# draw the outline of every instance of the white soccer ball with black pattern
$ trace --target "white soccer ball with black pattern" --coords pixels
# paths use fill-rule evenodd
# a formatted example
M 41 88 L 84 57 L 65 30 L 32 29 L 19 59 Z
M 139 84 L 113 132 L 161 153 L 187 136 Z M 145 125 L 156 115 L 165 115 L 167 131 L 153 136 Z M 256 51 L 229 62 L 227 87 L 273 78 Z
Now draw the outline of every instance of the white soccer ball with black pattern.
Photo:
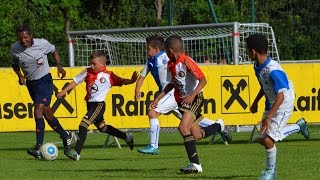
M 40 148 L 40 152 L 42 156 L 42 159 L 46 160 L 51 161 L 55 160 L 58 156 L 58 149 L 55 144 L 51 143 L 47 143 L 43 144 Z

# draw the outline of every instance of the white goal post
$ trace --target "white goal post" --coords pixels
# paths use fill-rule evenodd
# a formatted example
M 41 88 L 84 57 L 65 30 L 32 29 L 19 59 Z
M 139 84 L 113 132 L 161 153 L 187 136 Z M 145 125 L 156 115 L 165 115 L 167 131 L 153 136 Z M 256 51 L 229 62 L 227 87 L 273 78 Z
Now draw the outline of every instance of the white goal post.
M 269 55 L 275 60 L 280 61 L 276 44 L 273 28 L 266 23 L 244 23 L 232 22 L 230 23 L 223 23 L 201 24 L 191 25 L 169 26 L 155 27 L 137 28 L 115 29 L 96 30 L 74 31 L 68 31 L 69 53 L 69 63 L 70 67 L 79 66 L 90 66 L 89 58 L 93 50 L 100 50 L 105 52 L 108 57 L 109 65 L 143 65 L 147 57 L 146 46 L 146 37 L 157 34 L 165 38 L 173 35 L 177 35 L 181 36 L 184 42 L 184 49 L 187 54 L 199 63 L 204 63 L 208 62 L 213 63 L 226 62 L 229 64 L 241 64 L 250 62 L 246 49 L 245 40 L 250 34 L 257 33 L 265 34 L 269 42 Z

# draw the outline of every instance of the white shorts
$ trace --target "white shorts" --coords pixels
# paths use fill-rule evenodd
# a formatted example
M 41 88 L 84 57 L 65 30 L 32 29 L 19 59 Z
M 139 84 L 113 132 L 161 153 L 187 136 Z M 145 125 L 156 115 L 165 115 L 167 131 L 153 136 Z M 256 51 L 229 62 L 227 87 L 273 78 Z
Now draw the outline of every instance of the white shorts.
M 171 90 L 170 92 L 165 95 L 165 96 L 161 98 L 157 105 L 157 106 L 154 110 L 158 113 L 163 114 L 167 114 L 171 112 L 178 118 L 180 119 L 182 118 L 182 114 L 179 112 L 177 103 L 174 96 L 174 90 Z
M 266 133 L 262 134 L 259 134 L 258 138 L 264 138 L 268 135 L 270 137 L 275 141 L 280 141 L 287 136 L 284 135 L 283 128 L 287 126 L 287 123 L 293 112 L 294 111 L 287 111 L 285 112 L 276 112 L 274 116 L 271 118 L 270 123 L 269 129 Z M 263 120 L 265 116 L 266 116 L 268 112 L 264 112 L 262 119 Z

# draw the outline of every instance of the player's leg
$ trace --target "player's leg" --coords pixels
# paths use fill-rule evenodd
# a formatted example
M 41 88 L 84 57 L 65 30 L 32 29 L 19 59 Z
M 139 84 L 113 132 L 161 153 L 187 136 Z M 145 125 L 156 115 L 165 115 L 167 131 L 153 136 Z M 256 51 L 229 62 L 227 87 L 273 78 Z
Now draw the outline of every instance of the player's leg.
M 75 146 L 75 151 L 69 153 L 68 157 L 71 159 L 78 161 L 80 159 L 80 155 L 87 137 L 87 131 L 88 127 L 92 124 L 98 119 L 103 119 L 103 115 L 105 111 L 105 103 L 103 102 L 87 102 L 87 112 L 85 116 L 82 119 L 79 126 L 78 138 L 79 138 Z
M 146 154 L 158 155 L 159 153 L 158 146 L 159 138 L 160 126 L 158 118 L 161 114 L 166 114 L 177 108 L 177 104 L 174 97 L 173 92 L 172 90 L 171 92 L 167 93 L 164 97 L 160 99 L 156 108 L 148 111 L 148 115 L 150 124 L 149 136 L 150 140 L 150 144 L 149 144 L 143 148 L 136 150 L 141 153 Z M 181 119 L 181 115 L 180 113 L 180 117 Z
M 185 112 L 181 121 L 180 122 L 179 127 L 179 131 L 181 135 L 182 135 L 184 140 L 184 144 L 187 154 L 189 160 L 189 164 L 187 166 L 180 168 L 180 171 L 184 173 L 195 173 L 202 172 L 202 168 L 200 164 L 199 159 L 196 148 L 196 140 L 194 136 L 192 135 L 191 131 L 191 127 L 192 125 L 194 120 L 194 116 L 191 114 L 187 112 Z M 199 132 L 200 130 L 198 124 L 195 124 L 194 127 L 198 127 Z
M 94 123 L 97 128 L 100 132 L 107 133 L 113 136 L 125 140 L 128 145 L 130 149 L 131 150 L 132 150 L 134 145 L 133 136 L 129 133 L 127 133 L 123 132 L 116 128 L 110 125 L 105 124 L 104 120 L 102 119 Z
M 158 146 L 159 138 L 160 126 L 158 118 L 160 114 L 160 113 L 156 111 L 159 111 L 159 109 L 156 110 L 154 109 L 148 111 L 149 123 L 150 127 L 149 134 L 149 141 L 150 141 L 148 145 L 142 148 L 136 150 L 140 153 L 145 154 L 158 155 L 159 153 Z
M 259 143 L 264 146 L 266 153 L 266 165 L 265 169 L 260 177 L 260 179 L 274 179 L 276 175 L 276 160 L 277 150 L 276 146 L 274 142 L 279 141 L 286 137 L 285 132 L 287 129 L 287 123 L 292 113 L 293 112 L 278 112 L 272 117 L 271 118 L 268 131 L 264 134 L 259 134 L 258 139 Z M 267 115 L 267 112 L 265 112 L 262 119 Z
M 184 107 L 180 105 L 179 106 L 179 110 L 183 112 L 183 115 L 179 125 L 179 131 L 183 137 L 184 141 L 185 148 L 189 159 L 189 164 L 185 167 L 180 168 L 180 171 L 184 173 L 197 173 L 202 172 L 202 168 L 200 163 L 196 148 L 196 140 L 191 131 L 193 126 L 193 129 L 197 129 L 197 136 L 200 132 L 200 129 L 198 125 L 198 124 L 193 125 L 196 119 L 200 118 L 202 115 L 200 114 L 203 103 L 203 95 L 201 91 L 195 98 L 193 102 L 192 103 L 191 107 Z
M 38 79 L 38 86 L 37 90 L 36 99 L 37 99 L 41 100 L 41 104 L 44 104 L 44 107 L 41 108 L 42 110 L 43 115 L 46 120 L 48 124 L 53 130 L 59 134 L 61 139 L 63 140 L 64 149 L 64 153 L 66 156 L 69 152 L 71 148 L 71 133 L 66 132 L 61 125 L 56 117 L 54 117 L 52 109 L 50 107 L 51 100 L 53 89 L 53 81 L 51 75 L 52 74 L 48 74 L 40 79 L 39 81 Z
M 206 127 L 211 125 L 217 122 L 210 119 L 203 117 L 204 118 L 200 121 L 198 123 L 200 127 Z
M 305 139 L 309 139 L 310 135 L 309 130 L 307 124 L 307 123 L 304 118 L 302 118 L 298 120 L 294 125 L 298 125 L 299 127 L 299 133 L 301 133 L 304 137 Z
M 262 173 L 259 178 L 259 180 L 274 180 L 276 177 L 276 163 L 277 149 L 273 139 L 267 135 L 263 138 L 258 138 L 258 142 L 263 146 L 264 146 L 266 154 L 266 164 L 265 162 L 266 166 L 265 169 L 260 173 Z
M 45 106 L 44 109 L 44 116 L 48 124 L 53 130 L 59 134 L 61 139 L 63 140 L 64 150 L 64 154 L 67 155 L 70 153 L 72 140 L 72 135 L 71 133 L 64 130 L 64 129 L 59 122 L 57 118 L 53 115 L 53 111 L 52 110 L 49 106 Z
M 44 138 L 45 122 L 44 124 L 43 113 L 44 106 L 43 101 L 47 99 L 43 99 L 41 90 L 39 88 L 40 86 L 39 81 L 26 81 L 27 88 L 30 95 L 35 105 L 34 110 L 34 116 L 36 127 L 36 143 L 35 147 L 27 150 L 27 153 L 30 155 L 35 157 L 36 158 L 41 158 L 41 154 L 39 150 L 43 143 Z
M 27 150 L 27 153 L 30 155 L 35 157 L 36 158 L 41 158 L 41 154 L 39 150 L 43 143 L 44 137 L 45 125 L 44 120 L 42 116 L 42 114 L 44 106 L 43 104 L 35 104 L 34 114 L 36 126 L 36 143 L 35 147 Z
M 158 118 L 160 114 L 158 111 L 160 110 L 158 109 L 157 110 L 151 109 L 153 110 L 149 110 L 148 114 L 150 126 L 149 136 L 150 138 L 150 146 L 155 147 L 153 148 L 158 149 L 159 135 L 160 130 L 160 126 Z
M 214 134 L 221 132 L 222 128 L 224 131 L 224 125 L 223 121 L 219 121 L 218 123 L 214 123 L 208 126 L 202 127 L 199 126 L 199 120 L 201 123 L 202 116 L 199 116 L 196 121 L 193 122 L 191 129 L 191 131 L 196 140 L 198 141 L 204 138 L 206 138 Z

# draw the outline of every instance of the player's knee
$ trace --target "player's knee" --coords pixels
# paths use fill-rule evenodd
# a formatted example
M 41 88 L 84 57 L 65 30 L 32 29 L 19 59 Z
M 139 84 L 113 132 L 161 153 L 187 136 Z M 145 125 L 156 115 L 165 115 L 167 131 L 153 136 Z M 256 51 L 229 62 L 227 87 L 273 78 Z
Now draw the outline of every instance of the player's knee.
M 97 128 L 99 132 L 106 132 L 107 131 L 107 127 L 105 123 L 101 122 L 103 123 L 95 124 L 95 125 Z
M 199 134 L 193 134 L 194 137 L 196 141 L 198 141 L 202 139 L 202 137 L 201 133 Z
M 189 127 L 179 125 L 179 130 L 180 134 L 185 135 L 190 134 L 190 128 L 187 128 Z
M 49 106 L 46 106 L 43 111 L 43 113 L 44 117 L 48 120 L 51 120 L 55 118 L 53 114 L 53 112 Z
M 81 127 L 88 128 L 91 124 L 90 120 L 89 122 L 88 119 L 84 117 L 80 123 L 79 127 Z
M 158 113 L 152 109 L 153 110 L 149 110 L 148 113 L 149 119 L 157 118 L 158 117 Z

